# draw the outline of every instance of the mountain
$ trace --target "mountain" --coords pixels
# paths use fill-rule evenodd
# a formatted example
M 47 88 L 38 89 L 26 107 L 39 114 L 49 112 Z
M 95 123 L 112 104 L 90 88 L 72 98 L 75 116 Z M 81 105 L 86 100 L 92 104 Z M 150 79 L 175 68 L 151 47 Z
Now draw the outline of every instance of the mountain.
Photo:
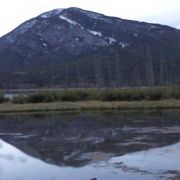
M 176 84 L 180 82 L 180 30 L 167 26 L 156 24 L 126 20 L 114 17 L 109 17 L 105 15 L 76 8 L 69 8 L 65 9 L 56 9 L 42 14 L 25 22 L 9 33 L 0 38 L 0 88 L 20 88 L 65 87 L 113 87 L 136 86 L 155 86 Z

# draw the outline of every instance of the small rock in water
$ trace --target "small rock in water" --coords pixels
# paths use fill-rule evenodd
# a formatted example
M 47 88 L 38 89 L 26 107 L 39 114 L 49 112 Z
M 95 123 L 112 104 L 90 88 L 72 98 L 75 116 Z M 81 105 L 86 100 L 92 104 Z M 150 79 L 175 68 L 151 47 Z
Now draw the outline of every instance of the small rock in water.
M 93 179 L 89 179 L 92 180 L 97 180 L 97 178 L 91 178 Z

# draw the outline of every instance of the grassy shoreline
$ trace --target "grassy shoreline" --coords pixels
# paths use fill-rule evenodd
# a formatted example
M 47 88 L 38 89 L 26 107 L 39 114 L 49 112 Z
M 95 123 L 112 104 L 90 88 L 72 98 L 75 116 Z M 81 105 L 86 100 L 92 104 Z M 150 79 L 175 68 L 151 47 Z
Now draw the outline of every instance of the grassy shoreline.
M 148 110 L 169 109 L 180 109 L 180 100 L 168 99 L 168 100 L 148 101 L 112 101 L 114 102 L 106 101 L 87 101 L 67 102 L 61 102 L 41 103 L 37 103 L 19 104 L 15 104 L 8 102 L 0 104 L 0 113 L 13 113 L 19 112 L 17 113 L 30 112 L 39 112 L 58 111 L 79 110 Z

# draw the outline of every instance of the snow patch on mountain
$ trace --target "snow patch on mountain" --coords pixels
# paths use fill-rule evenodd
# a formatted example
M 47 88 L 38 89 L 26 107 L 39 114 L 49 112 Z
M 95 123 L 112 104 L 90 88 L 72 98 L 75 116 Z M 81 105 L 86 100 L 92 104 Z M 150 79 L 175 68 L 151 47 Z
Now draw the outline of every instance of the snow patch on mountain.
M 92 18 L 97 19 L 101 18 L 103 15 L 104 17 L 104 15 L 93 12 L 89 11 L 86 11 L 79 8 L 74 8 L 76 9 L 87 16 Z
M 118 42 L 119 45 L 123 48 L 129 47 L 130 46 L 129 43 L 125 42 Z
M 58 8 L 60 9 L 56 9 L 52 11 L 46 12 L 40 15 L 41 18 L 49 18 L 49 17 L 57 15 L 63 12 L 64 9 L 62 8 Z
M 27 31 L 34 25 L 38 22 L 38 19 L 33 19 L 31 20 L 26 22 L 21 25 L 13 31 L 13 33 L 7 35 L 5 38 L 8 42 L 13 43 L 18 35 L 20 35 L 26 32 Z
M 97 36 L 102 37 L 103 36 L 101 32 L 96 31 L 88 29 L 88 33 L 89 32 L 94 35 Z
M 45 43 L 41 44 L 45 47 L 47 47 L 47 44 Z
M 107 37 L 103 38 L 107 41 L 108 41 L 109 44 L 113 44 L 117 42 L 117 40 L 111 37 Z
M 134 37 L 138 37 L 138 33 L 134 33 L 134 35 L 133 33 Z
M 59 18 L 66 21 L 71 24 L 74 25 L 80 25 L 75 21 L 72 20 L 72 19 L 65 17 L 67 16 L 61 15 L 60 14 Z
M 33 19 L 29 21 L 28 21 L 23 24 L 17 29 L 15 30 L 20 34 L 22 34 L 28 30 L 39 21 L 37 19 Z
M 80 25 L 80 24 L 75 21 L 71 19 L 66 17 L 67 16 L 61 15 L 60 14 L 59 18 L 66 21 L 71 24 L 75 26 L 78 26 L 79 28 L 84 30 L 84 27 Z

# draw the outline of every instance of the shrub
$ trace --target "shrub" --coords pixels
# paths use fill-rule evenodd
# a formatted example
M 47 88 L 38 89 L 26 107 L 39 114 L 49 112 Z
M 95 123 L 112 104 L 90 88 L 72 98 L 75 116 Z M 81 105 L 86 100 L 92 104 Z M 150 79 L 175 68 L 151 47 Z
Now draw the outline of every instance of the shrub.
M 13 99 L 13 103 L 37 103 L 46 102 L 67 101 L 76 101 L 89 100 L 110 101 L 130 101 L 137 100 L 135 101 L 146 100 L 159 100 L 163 98 L 171 98 L 180 99 L 180 88 L 178 85 L 177 87 L 155 88 L 137 88 L 115 89 L 107 89 L 97 90 L 93 89 L 85 90 L 71 90 L 53 91 L 49 91 L 28 95 L 27 97 L 21 96 L 16 97 Z M 3 96 L 1 94 L 0 98 L 0 102 L 5 100 Z
M 18 104 L 22 104 L 27 103 L 27 98 L 24 96 L 16 96 L 12 99 L 12 103 Z
M 91 89 L 87 90 L 87 100 L 99 100 L 99 91 L 94 89 Z
M 162 99 L 163 95 L 162 91 L 163 93 L 162 89 L 154 88 L 146 88 L 142 91 L 144 92 L 142 93 L 145 100 L 158 100 Z
M 86 91 L 80 90 L 62 90 L 64 91 L 60 91 L 58 94 L 58 100 L 63 101 L 77 101 L 86 100 L 88 96 L 88 93 Z
M 173 87 L 164 88 L 164 97 L 167 98 L 171 98 L 180 99 L 180 86 L 171 86 Z
M 129 101 L 134 100 L 140 100 L 138 96 L 139 94 L 137 90 L 136 89 L 132 89 L 128 88 L 129 89 L 124 89 L 120 90 L 119 99 L 117 100 L 124 100 L 126 101 L 131 100 Z
M 46 91 L 48 92 L 43 92 L 42 94 L 43 98 L 43 102 L 53 102 L 57 101 L 58 97 L 58 93 L 53 91 Z
M 97 99 L 103 101 L 113 101 L 117 100 L 118 94 L 118 92 L 114 90 L 103 90 L 98 93 L 100 94 L 97 94 Z
M 38 94 L 34 94 L 27 96 L 27 102 L 30 103 L 37 103 L 44 102 L 45 97 L 44 93 L 36 93 Z

